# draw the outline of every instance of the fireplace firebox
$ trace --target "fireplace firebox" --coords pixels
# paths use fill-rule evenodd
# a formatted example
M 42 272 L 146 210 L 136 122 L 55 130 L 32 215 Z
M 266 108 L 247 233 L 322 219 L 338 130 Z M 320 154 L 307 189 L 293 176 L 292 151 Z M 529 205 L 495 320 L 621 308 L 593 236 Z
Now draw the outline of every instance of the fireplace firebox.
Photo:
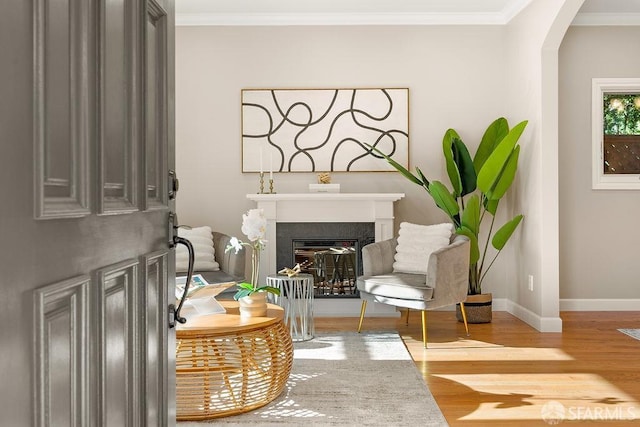
M 314 292 L 316 297 L 323 296 L 357 296 L 356 281 L 358 269 L 358 261 L 356 255 L 359 251 L 359 245 L 357 240 L 343 240 L 339 241 L 329 240 L 293 240 L 293 252 L 295 264 L 299 264 L 304 272 L 314 276 Z
M 314 292 L 316 298 L 357 298 L 356 277 L 362 274 L 362 267 L 361 248 L 375 240 L 375 231 L 373 223 L 278 223 L 276 228 L 277 242 L 277 255 L 276 261 L 278 270 L 300 264 L 303 272 L 313 275 L 314 279 Z

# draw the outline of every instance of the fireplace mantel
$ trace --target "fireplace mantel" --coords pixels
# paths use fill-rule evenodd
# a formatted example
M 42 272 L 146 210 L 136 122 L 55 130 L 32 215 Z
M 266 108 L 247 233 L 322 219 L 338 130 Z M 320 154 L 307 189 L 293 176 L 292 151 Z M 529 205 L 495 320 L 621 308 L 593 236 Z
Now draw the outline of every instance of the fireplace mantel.
M 283 194 L 248 194 L 247 197 L 257 203 L 258 207 L 263 209 L 268 220 L 275 222 L 372 222 L 376 223 L 376 241 L 392 237 L 393 233 L 393 221 L 394 215 L 393 202 L 405 197 L 403 193 L 303 193 L 299 194 L 285 193 Z
M 404 197 L 404 193 L 285 193 L 277 194 L 247 194 L 247 198 L 257 203 L 257 207 L 263 209 L 267 220 L 267 233 L 266 238 L 269 243 L 264 250 L 260 267 L 260 282 L 266 282 L 266 276 L 276 272 L 276 222 L 372 222 L 375 226 L 375 241 L 385 240 L 394 237 L 394 202 Z M 324 315 L 349 315 L 350 313 L 341 312 L 339 313 L 317 313 Z M 359 305 L 354 314 L 358 315 Z

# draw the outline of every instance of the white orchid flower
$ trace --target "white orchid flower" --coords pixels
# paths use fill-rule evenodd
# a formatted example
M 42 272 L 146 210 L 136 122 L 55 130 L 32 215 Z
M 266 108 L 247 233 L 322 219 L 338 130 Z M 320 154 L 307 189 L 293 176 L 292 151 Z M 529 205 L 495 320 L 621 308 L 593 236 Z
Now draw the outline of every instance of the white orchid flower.
M 250 241 L 262 244 L 265 240 L 267 221 L 263 209 L 251 209 L 245 214 L 243 216 L 242 232 L 247 235 Z
M 240 241 L 235 237 L 231 237 L 227 250 L 234 249 L 236 254 L 241 250 L 242 250 L 242 242 Z
M 266 245 L 267 241 L 265 238 L 266 234 L 267 220 L 262 209 L 255 208 L 250 210 L 242 216 L 243 220 L 241 230 L 248 238 L 250 242 L 244 242 L 235 237 L 231 237 L 229 244 L 226 248 L 227 251 L 234 249 L 237 254 L 242 248 L 242 246 L 249 246 L 252 250 L 251 258 L 252 262 L 251 282 L 238 284 L 240 290 L 233 296 L 236 300 L 251 293 L 264 291 L 273 293 L 279 296 L 280 292 L 279 289 L 268 286 L 260 286 L 258 282 L 260 258 L 260 253 Z

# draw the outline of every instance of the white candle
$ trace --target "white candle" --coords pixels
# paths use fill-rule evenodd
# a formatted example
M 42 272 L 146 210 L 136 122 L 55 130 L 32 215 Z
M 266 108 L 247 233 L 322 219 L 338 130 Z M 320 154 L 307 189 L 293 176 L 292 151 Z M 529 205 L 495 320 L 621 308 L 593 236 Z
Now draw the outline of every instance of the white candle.
M 270 153 L 270 179 L 273 180 L 273 160 L 272 153 Z
M 263 150 L 261 145 L 260 147 L 259 153 L 260 155 L 260 172 L 262 175 L 263 171 Z

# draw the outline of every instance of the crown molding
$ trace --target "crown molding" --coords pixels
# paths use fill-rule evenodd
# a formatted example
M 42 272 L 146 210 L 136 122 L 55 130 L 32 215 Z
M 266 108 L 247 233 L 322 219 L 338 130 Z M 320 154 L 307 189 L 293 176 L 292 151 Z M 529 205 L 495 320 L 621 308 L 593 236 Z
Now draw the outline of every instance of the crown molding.
M 576 26 L 635 26 L 640 25 L 640 13 L 628 13 L 578 13 L 574 19 L 571 25 Z
M 520 0 L 518 1 L 514 1 L 506 4 L 505 8 L 501 12 L 502 19 L 504 24 L 508 23 L 526 7 L 530 4 L 532 0 Z
M 502 25 L 508 22 L 506 15 L 502 13 L 284 13 L 280 14 L 258 13 L 251 14 L 245 13 L 204 13 L 200 14 L 176 14 L 176 26 L 291 26 L 324 25 L 328 26 L 333 25 Z
M 303 12 L 279 13 L 248 13 L 244 12 L 218 13 L 205 12 L 201 13 L 176 13 L 176 26 L 326 26 L 343 25 L 347 26 L 370 25 L 506 25 L 525 8 L 530 4 L 532 0 L 512 0 L 501 11 L 472 13 L 464 12 L 390 12 L 349 13 L 331 12 L 319 12 L 315 13 Z M 571 25 L 578 26 L 633 26 L 640 25 L 640 13 L 627 12 L 623 13 L 589 13 L 585 12 L 577 14 Z

